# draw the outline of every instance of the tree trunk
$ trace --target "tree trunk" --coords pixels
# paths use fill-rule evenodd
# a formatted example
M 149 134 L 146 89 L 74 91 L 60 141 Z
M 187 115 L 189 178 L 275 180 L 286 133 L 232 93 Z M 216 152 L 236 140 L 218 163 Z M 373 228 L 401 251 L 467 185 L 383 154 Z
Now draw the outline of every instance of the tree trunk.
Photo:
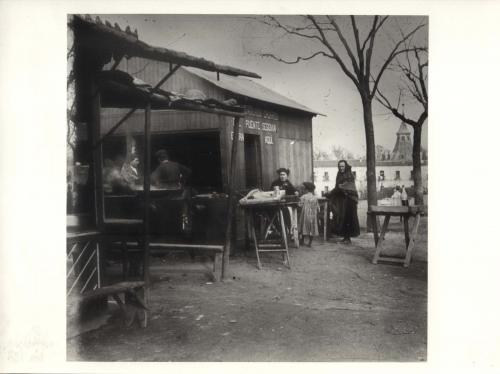
M 421 140 L 422 124 L 417 124 L 419 125 L 413 126 L 414 131 L 413 142 L 413 152 L 412 150 L 413 168 L 414 185 L 415 195 L 415 205 L 424 205 L 423 191 L 424 192 L 423 188 L 421 168 L 421 161 L 420 154 L 421 144 Z
M 367 188 L 367 195 L 368 193 L 367 201 L 368 207 L 371 205 L 377 205 L 377 190 L 376 171 L 375 167 L 376 161 L 375 137 L 374 132 L 372 112 L 372 100 L 362 96 L 363 113 L 366 142 L 366 146 Z M 372 231 L 371 221 L 367 215 L 367 227 L 368 233 Z

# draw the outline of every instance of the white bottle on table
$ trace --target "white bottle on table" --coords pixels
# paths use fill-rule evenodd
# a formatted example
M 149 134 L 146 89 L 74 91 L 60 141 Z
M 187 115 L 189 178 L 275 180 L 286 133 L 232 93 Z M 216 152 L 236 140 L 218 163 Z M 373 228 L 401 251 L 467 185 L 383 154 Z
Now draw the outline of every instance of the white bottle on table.
M 408 206 L 408 196 L 404 186 L 402 186 L 401 199 L 402 202 L 401 202 L 403 206 Z

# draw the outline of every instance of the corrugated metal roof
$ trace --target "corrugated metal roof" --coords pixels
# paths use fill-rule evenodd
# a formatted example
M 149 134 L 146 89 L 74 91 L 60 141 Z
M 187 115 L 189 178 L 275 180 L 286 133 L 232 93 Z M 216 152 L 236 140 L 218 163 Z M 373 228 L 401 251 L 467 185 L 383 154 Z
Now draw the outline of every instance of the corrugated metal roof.
M 215 71 L 233 76 L 241 75 L 256 78 L 261 78 L 258 74 L 234 67 L 224 65 L 220 65 L 208 60 L 170 49 L 152 46 L 140 40 L 136 29 L 133 33 L 129 26 L 123 31 L 116 22 L 113 27 L 109 21 L 102 21 L 97 15 L 94 20 L 90 15 L 72 15 L 69 25 L 74 29 L 80 30 L 79 39 L 74 42 L 84 44 L 89 48 L 102 49 L 113 54 L 115 58 L 124 55 L 130 57 L 134 56 L 166 62 L 195 67 L 210 71 Z
M 264 86 L 246 78 L 221 75 L 218 81 L 215 74 L 211 74 L 194 68 L 186 68 L 184 69 L 224 90 L 240 95 L 255 99 L 260 101 L 267 102 L 317 115 L 325 115 L 317 111 L 309 108 Z

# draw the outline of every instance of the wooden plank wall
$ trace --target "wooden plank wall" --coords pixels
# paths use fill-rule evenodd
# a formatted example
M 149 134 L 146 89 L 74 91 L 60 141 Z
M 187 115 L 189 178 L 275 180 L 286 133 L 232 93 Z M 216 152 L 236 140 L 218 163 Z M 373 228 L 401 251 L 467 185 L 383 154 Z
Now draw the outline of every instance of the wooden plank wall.
M 297 140 L 293 141 L 292 139 L 284 138 L 279 138 L 278 142 L 279 150 L 279 167 L 284 167 L 290 169 L 290 174 L 289 178 L 293 185 L 297 187 L 304 181 L 312 181 L 312 164 L 311 143 L 303 140 Z
M 164 133 L 168 132 L 191 131 L 200 131 L 208 129 L 217 129 L 223 126 L 225 116 L 210 113 L 164 110 L 152 112 L 151 121 L 151 130 L 153 134 L 159 132 Z M 144 129 L 144 110 L 137 110 L 127 121 L 116 130 L 115 134 L 138 133 L 142 133 Z M 103 109 L 101 113 L 101 134 L 105 133 L 122 118 L 124 114 L 128 112 L 128 109 Z
M 260 143 L 262 170 L 262 189 L 268 190 L 273 180 L 277 178 L 276 169 L 280 167 L 285 167 L 291 170 L 290 180 L 297 185 L 305 181 L 312 181 L 313 168 L 312 163 L 312 119 L 307 116 L 297 116 L 287 113 L 278 113 L 279 121 L 267 121 L 277 125 L 277 132 L 268 132 L 252 128 L 245 124 L 246 120 L 261 121 L 261 127 L 263 122 L 267 122 L 256 115 L 260 109 L 253 107 L 253 113 L 241 120 L 240 132 L 244 134 L 255 134 L 260 136 Z M 238 152 L 238 162 L 237 189 L 244 189 L 246 184 L 245 175 L 244 141 L 240 137 Z M 225 143 L 231 144 L 232 119 L 228 119 L 225 125 L 226 129 Z M 229 168 L 229 158 L 230 148 L 226 148 L 226 167 Z M 268 139 L 273 144 L 267 144 L 265 140 L 266 135 Z

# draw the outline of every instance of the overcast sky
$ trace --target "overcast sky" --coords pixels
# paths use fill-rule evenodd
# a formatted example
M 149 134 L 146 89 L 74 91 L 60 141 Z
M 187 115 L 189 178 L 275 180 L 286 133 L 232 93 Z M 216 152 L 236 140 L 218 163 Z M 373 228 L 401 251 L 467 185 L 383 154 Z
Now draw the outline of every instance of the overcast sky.
M 282 64 L 269 58 L 263 58 L 258 54 L 270 52 L 288 59 L 295 59 L 298 55 L 306 56 L 317 50 L 318 46 L 308 39 L 283 36 L 283 32 L 270 28 L 252 17 L 224 15 L 100 15 L 101 19 L 117 22 L 124 28 L 128 25 L 133 29 L 137 28 L 140 39 L 153 45 L 178 50 L 222 64 L 230 65 L 255 72 L 263 77 L 258 82 L 311 108 L 327 116 L 318 116 L 313 119 L 313 146 L 328 150 L 334 145 L 340 145 L 357 154 L 365 154 L 365 139 L 361 103 L 359 95 L 352 81 L 346 77 L 334 61 L 325 57 L 319 57 L 293 65 Z M 375 47 L 373 60 L 376 68 L 400 35 L 400 29 L 406 30 L 423 21 L 428 22 L 422 17 L 393 17 L 384 26 L 384 31 L 378 36 Z M 373 107 L 376 143 L 392 150 L 395 142 L 395 134 L 401 123 L 391 115 L 387 115 L 387 111 L 375 103 Z M 397 78 L 389 70 L 382 83 L 382 87 L 392 96 L 397 92 Z M 367 33 L 371 17 L 357 17 L 362 39 Z M 344 30 L 347 38 L 352 38 L 348 17 L 339 17 L 340 25 Z M 421 45 L 427 45 L 427 28 L 418 32 L 414 40 Z M 301 22 L 300 17 L 287 16 L 278 18 L 287 24 Z M 418 113 L 419 107 L 415 104 L 405 106 L 408 114 Z M 427 148 L 427 123 L 423 132 L 423 146 Z

